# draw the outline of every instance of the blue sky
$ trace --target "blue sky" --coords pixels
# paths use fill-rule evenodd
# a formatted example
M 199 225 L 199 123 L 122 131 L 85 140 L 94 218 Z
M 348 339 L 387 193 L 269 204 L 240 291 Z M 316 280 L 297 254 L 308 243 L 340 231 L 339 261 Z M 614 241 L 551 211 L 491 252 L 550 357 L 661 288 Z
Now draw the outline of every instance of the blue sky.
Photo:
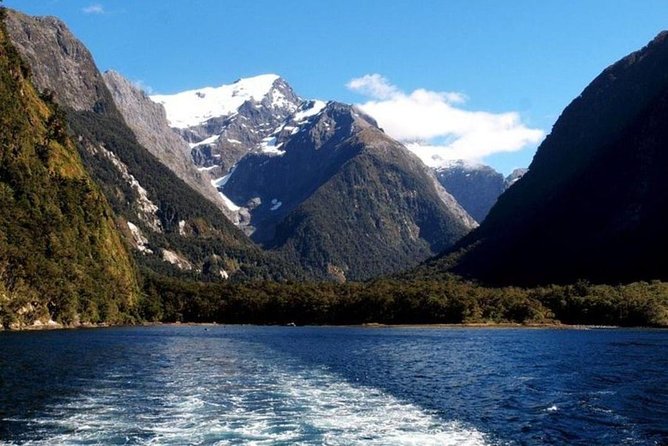
M 282 75 L 302 97 L 328 99 L 363 104 L 383 117 L 387 130 L 435 150 L 459 140 L 462 151 L 478 149 L 476 156 L 506 173 L 515 167 L 529 165 L 539 138 L 535 130 L 547 134 L 563 108 L 605 67 L 630 52 L 642 47 L 668 24 L 668 0 L 459 1 L 339 0 L 332 2 L 309 1 L 141 0 L 5 0 L 4 4 L 31 14 L 59 16 L 89 48 L 101 70 L 114 69 L 157 93 L 171 93 L 187 89 L 233 82 L 237 78 L 272 72 Z M 434 122 L 431 128 L 417 129 L 408 118 L 431 115 L 434 121 L 454 119 L 455 124 Z M 522 151 L 505 152 L 513 145 L 522 144 Z M 475 137 L 479 125 L 485 137 Z M 508 136 L 506 147 L 497 142 Z

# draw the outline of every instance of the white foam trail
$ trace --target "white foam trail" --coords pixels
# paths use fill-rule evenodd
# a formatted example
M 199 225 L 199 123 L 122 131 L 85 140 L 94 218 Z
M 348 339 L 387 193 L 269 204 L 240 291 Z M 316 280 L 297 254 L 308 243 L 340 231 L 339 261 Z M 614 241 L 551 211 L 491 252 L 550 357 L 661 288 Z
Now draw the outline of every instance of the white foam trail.
M 417 406 L 400 400 L 378 389 L 350 384 L 326 369 L 310 368 L 263 351 L 254 353 L 251 358 L 217 359 L 172 365 L 159 369 L 153 377 L 114 375 L 113 380 L 108 376 L 85 394 L 50 408 L 46 416 L 31 422 L 35 432 L 45 439 L 24 443 L 28 445 L 129 444 L 170 445 L 190 444 L 233 445 L 395 445 L 451 445 L 474 446 L 486 444 L 485 436 L 475 429 L 454 421 L 445 421 Z M 136 379 L 151 380 L 140 385 L 131 385 Z
M 353 386 L 322 371 L 316 379 L 301 376 L 287 377 L 284 382 L 288 393 L 296 406 L 301 405 L 301 422 L 323 432 L 324 445 L 354 445 L 358 444 L 373 445 L 452 445 L 471 446 L 485 444 L 484 436 L 476 430 L 467 428 L 456 422 L 445 422 L 414 405 L 403 402 L 377 389 Z

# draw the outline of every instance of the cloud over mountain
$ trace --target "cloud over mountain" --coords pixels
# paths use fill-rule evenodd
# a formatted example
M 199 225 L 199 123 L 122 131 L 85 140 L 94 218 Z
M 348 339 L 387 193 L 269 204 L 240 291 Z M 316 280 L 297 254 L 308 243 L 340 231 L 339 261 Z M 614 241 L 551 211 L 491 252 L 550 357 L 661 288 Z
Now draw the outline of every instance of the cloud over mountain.
M 374 117 L 389 135 L 403 142 L 429 166 L 438 166 L 447 160 L 456 159 L 479 160 L 496 153 L 517 151 L 529 145 L 539 143 L 545 135 L 542 130 L 529 128 L 523 122 L 518 112 L 494 113 L 466 110 L 461 107 L 467 100 L 465 95 L 455 92 L 439 92 L 422 89 L 417 89 L 409 93 L 402 91 L 380 74 L 369 74 L 353 79 L 347 84 L 348 88 L 367 97 L 368 101 L 357 105 L 364 111 Z

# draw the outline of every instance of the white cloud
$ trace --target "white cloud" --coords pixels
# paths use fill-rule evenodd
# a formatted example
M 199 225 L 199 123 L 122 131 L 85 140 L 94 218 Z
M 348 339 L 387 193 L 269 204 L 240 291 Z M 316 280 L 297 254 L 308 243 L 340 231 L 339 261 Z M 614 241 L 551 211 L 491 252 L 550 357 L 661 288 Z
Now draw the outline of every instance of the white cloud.
M 381 127 L 392 137 L 403 142 L 429 166 L 438 166 L 448 160 L 459 159 L 478 161 L 494 153 L 518 151 L 530 144 L 536 144 L 544 138 L 543 130 L 526 127 L 517 112 L 495 113 L 467 110 L 457 107 L 468 99 L 465 95 L 455 92 L 440 92 L 418 89 L 410 93 L 405 93 L 379 74 L 370 74 L 349 81 L 347 87 L 368 97 L 368 101 L 357 106 L 376 119 Z
M 93 4 L 86 7 L 81 10 L 86 14 L 103 14 L 106 12 L 104 8 L 101 4 L 97 3 L 99 4 Z
M 154 94 L 155 92 L 153 88 L 144 81 L 140 79 L 141 80 L 137 80 L 131 81 L 132 85 L 136 88 L 148 95 Z
M 387 79 L 379 74 L 368 74 L 358 78 L 352 79 L 346 86 L 351 90 L 356 91 L 367 96 L 379 99 L 389 99 L 401 92 L 393 85 L 391 85 Z

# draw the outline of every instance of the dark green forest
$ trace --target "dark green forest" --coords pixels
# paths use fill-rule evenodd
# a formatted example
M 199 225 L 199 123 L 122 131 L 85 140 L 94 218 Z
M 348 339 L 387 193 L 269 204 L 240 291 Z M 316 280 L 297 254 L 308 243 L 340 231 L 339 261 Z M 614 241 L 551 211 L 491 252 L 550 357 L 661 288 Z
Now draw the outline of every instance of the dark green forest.
M 135 304 L 139 291 L 134 263 L 114 224 L 113 213 L 101 191 L 86 171 L 69 136 L 63 112 L 47 98 L 39 96 L 29 81 L 30 71 L 6 37 L 4 29 L 0 29 L 0 320 L 3 326 L 54 318 L 65 324 L 76 324 L 84 320 L 123 323 Z
M 575 324 L 668 327 L 668 284 L 660 282 L 641 282 L 618 286 L 596 285 L 581 281 L 573 285 L 530 288 L 505 287 L 501 288 L 484 287 L 451 276 L 438 280 L 414 280 L 380 279 L 362 283 L 347 283 L 277 282 L 265 281 L 233 283 L 213 283 L 189 282 L 144 271 L 142 288 L 144 292 L 139 307 L 138 319 L 143 321 L 272 324 L 436 324 L 495 324 L 506 323 L 529 324 Z
M 205 267 L 215 259 L 220 259 L 222 268 L 244 278 L 261 278 L 277 280 L 300 278 L 300 268 L 291 266 L 277 254 L 264 252 L 231 223 L 219 209 L 180 179 L 136 141 L 134 134 L 115 109 L 112 98 L 100 102 L 104 105 L 97 111 L 68 111 L 66 115 L 72 133 L 78 135 L 78 149 L 85 166 L 100 186 L 116 215 L 139 226 L 153 247 L 168 249 L 180 253 L 198 267 Z M 154 199 L 157 207 L 157 216 L 164 231 L 156 232 L 147 227 L 145 222 L 137 217 L 137 191 L 123 179 L 120 172 L 107 157 L 100 155 L 97 146 L 101 146 L 113 153 Z M 180 270 L 163 261 L 157 256 L 137 256 L 137 262 L 170 274 L 181 274 Z M 181 236 L 178 227 L 179 221 L 186 221 L 188 236 Z

